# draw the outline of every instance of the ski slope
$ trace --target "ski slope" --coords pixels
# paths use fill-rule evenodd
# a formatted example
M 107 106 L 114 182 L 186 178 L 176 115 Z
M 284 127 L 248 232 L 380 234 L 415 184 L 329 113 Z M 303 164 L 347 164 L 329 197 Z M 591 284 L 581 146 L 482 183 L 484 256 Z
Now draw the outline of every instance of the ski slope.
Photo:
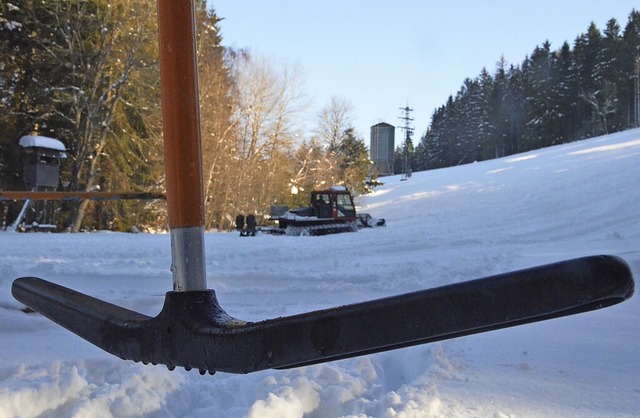
M 484 417 L 632 417 L 640 414 L 640 303 L 637 298 L 600 311 L 374 355 L 284 371 L 268 371 L 247 375 L 217 374 L 213 376 L 122 361 L 103 352 L 37 314 L 25 314 L 9 292 L 14 277 L 37 276 L 155 317 L 171 284 L 169 236 L 102 232 L 87 234 L 36 234 L 0 233 L 0 417 Z M 585 255 L 612 254 L 625 258 L 638 278 L 640 272 L 640 129 L 621 133 L 466 166 L 416 173 L 407 182 L 391 176 L 373 194 L 357 199 L 361 210 L 386 219 L 388 227 L 354 233 L 314 237 L 260 236 L 242 239 L 235 233 L 207 233 L 206 238 L 208 281 L 227 313 L 248 321 L 293 314 L 438 286 Z

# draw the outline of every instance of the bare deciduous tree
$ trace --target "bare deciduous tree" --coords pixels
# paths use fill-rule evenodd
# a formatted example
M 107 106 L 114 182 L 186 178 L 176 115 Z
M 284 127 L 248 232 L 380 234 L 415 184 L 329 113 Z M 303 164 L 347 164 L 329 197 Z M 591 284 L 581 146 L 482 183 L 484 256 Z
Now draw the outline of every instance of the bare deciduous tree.
M 344 133 L 352 126 L 354 108 L 351 102 L 344 98 L 335 96 L 330 99 L 330 103 L 320 111 L 318 116 L 316 132 L 322 144 L 327 147 L 328 151 L 335 152 L 340 145 L 344 137 Z
M 209 210 L 209 227 L 228 228 L 238 213 L 265 213 L 271 203 L 282 200 L 289 189 L 289 157 L 299 135 L 298 118 L 307 104 L 300 91 L 300 69 L 283 65 L 279 68 L 267 59 L 246 54 L 236 54 L 232 64 L 232 77 L 234 82 L 232 115 L 229 123 L 226 138 L 219 138 L 216 146 L 223 147 L 225 157 L 208 166 L 209 185 L 217 184 L 221 193 L 216 194 L 216 200 Z

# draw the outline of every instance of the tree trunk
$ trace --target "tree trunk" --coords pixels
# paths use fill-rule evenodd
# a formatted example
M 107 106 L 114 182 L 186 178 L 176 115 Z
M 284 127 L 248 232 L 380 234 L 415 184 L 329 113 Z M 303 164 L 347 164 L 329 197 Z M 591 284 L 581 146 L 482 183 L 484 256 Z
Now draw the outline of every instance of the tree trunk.
M 85 199 L 86 200 L 81 200 L 75 215 L 74 220 L 70 228 L 71 232 L 79 232 L 84 218 L 89 201 Z

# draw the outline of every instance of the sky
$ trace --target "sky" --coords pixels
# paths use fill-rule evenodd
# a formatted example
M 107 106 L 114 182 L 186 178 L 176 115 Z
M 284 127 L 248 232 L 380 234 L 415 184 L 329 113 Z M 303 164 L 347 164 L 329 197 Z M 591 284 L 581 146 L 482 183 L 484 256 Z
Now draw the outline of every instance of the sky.
M 592 21 L 603 31 L 609 19 L 615 18 L 623 30 L 636 3 L 628 0 L 520 0 L 516 2 L 492 0 L 476 1 L 454 0 L 447 1 L 317 0 L 296 1 L 274 0 L 207 0 L 223 20 L 220 24 L 224 46 L 248 49 L 251 53 L 269 58 L 280 64 L 300 67 L 302 71 L 303 91 L 310 103 L 305 119 L 313 122 L 321 109 L 328 105 L 333 96 L 348 100 L 353 105 L 353 124 L 357 133 L 369 143 L 370 126 L 383 121 L 396 126 L 403 125 L 401 108 L 407 106 L 413 109 L 414 144 L 428 128 L 433 112 L 459 90 L 465 78 L 475 78 L 486 67 L 492 75 L 501 56 L 510 64 L 518 65 L 539 45 L 548 40 L 555 51 L 566 41 L 572 45 L 577 36 L 585 32 Z

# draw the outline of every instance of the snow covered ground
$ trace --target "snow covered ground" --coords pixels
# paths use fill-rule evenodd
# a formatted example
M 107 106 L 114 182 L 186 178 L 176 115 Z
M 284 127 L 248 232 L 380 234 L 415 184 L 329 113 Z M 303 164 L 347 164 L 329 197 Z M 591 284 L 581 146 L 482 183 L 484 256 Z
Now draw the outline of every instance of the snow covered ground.
M 160 310 L 165 292 L 171 288 L 169 235 L 102 233 L 84 234 L 34 234 L 0 233 L 0 417 L 313 417 L 628 417 L 640 415 L 640 303 L 639 298 L 596 312 L 348 360 L 283 371 L 266 371 L 248 375 L 207 375 L 138 364 L 114 358 L 37 314 L 25 314 L 9 292 L 14 277 L 35 275 L 152 316 Z M 407 182 L 393 176 L 373 194 L 359 199 L 360 209 L 387 220 L 388 227 L 323 237 L 240 237 L 235 233 L 206 234 L 208 280 L 228 313 L 245 320 L 258 320 L 388 296 L 585 255 L 616 254 L 628 260 L 636 277 L 640 277 L 640 129 L 462 167 L 416 173 Z

